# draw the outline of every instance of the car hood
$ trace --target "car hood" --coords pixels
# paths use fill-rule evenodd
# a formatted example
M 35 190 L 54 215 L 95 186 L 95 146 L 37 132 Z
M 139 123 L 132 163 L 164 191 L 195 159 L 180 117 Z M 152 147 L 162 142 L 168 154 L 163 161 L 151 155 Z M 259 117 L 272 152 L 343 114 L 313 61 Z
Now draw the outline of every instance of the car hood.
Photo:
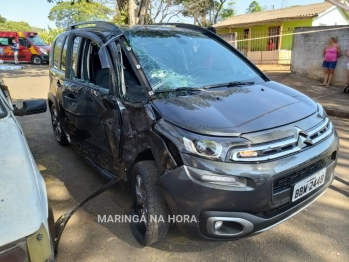
M 0 120 L 0 212 L 0 247 L 4 245 L 34 233 L 39 229 L 43 217 L 42 213 L 44 209 L 41 206 L 41 196 L 38 185 L 41 181 L 38 178 L 40 174 L 36 166 L 25 139 L 20 129 L 15 120 L 10 116 Z
M 317 106 L 315 102 L 301 93 L 293 89 L 275 82 L 270 81 L 262 84 L 247 86 L 213 89 L 183 96 L 176 96 L 164 99 L 157 99 L 152 103 L 155 108 L 166 121 L 190 131 L 202 134 L 222 136 L 235 136 L 243 133 L 247 133 L 264 130 L 292 123 L 302 119 L 316 112 Z
M 45 46 L 39 46 L 43 48 L 48 52 L 50 52 L 51 47 L 47 45 Z
M 45 52 L 50 52 L 51 47 L 47 45 L 41 45 L 43 46 L 39 45 L 41 46 L 36 46 L 36 49 L 40 50 L 39 49 L 41 48 L 45 50 L 47 51 Z

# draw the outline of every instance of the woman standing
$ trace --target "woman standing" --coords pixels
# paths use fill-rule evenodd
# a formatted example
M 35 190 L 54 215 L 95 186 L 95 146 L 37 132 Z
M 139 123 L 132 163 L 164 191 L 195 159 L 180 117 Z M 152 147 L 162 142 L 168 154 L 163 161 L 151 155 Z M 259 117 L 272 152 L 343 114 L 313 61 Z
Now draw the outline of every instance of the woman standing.
M 324 82 L 319 85 L 323 86 L 330 87 L 329 86 L 334 74 L 334 70 L 336 66 L 337 62 L 337 57 L 338 59 L 341 55 L 341 50 L 337 42 L 338 41 L 337 37 L 330 37 L 328 45 L 325 47 L 323 52 L 324 60 L 322 66 L 324 68 L 325 74 Z
M 269 42 L 267 46 L 267 51 L 273 51 L 274 50 L 274 46 L 273 39 L 269 39 Z

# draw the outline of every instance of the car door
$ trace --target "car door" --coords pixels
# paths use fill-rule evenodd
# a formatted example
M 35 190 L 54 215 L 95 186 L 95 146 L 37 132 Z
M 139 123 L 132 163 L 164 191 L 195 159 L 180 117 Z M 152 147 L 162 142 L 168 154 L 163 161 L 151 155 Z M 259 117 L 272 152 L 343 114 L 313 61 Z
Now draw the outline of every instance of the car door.
M 13 37 L 5 36 L 1 36 L 0 39 L 0 60 L 9 61 L 14 61 L 14 54 L 12 46 L 13 46 L 12 41 L 15 38 Z
M 29 48 L 31 47 L 30 43 L 29 42 L 26 38 L 22 37 L 19 37 L 19 52 L 18 57 L 19 61 L 31 61 L 31 56 L 32 54 Z
M 90 33 L 72 32 L 69 40 L 72 44 L 68 49 L 67 70 L 68 74 L 62 92 L 63 105 L 66 117 L 65 121 L 72 145 L 85 156 L 86 156 L 91 163 L 103 170 L 103 174 L 109 177 L 114 177 L 118 171 L 120 131 L 120 121 L 118 108 L 115 105 L 115 99 L 114 92 L 116 84 L 116 75 L 112 67 L 111 59 L 106 48 L 102 49 L 102 60 L 100 57 L 100 49 L 103 44 L 102 40 L 95 35 Z M 77 45 L 77 39 L 80 39 Z
M 57 102 L 55 112 L 61 120 L 65 119 L 65 113 L 63 108 L 62 93 L 61 91 L 65 81 L 65 65 L 61 61 L 63 49 L 68 36 L 68 34 L 60 34 L 54 42 L 50 65 L 50 72 L 49 76 L 50 80 L 50 88 L 56 96 Z M 64 124 L 62 127 L 65 134 L 67 131 Z
M 64 46 L 62 49 L 60 61 L 60 68 L 64 73 L 64 81 L 57 81 L 57 92 L 56 96 L 59 102 L 61 119 L 63 123 L 63 129 L 73 147 L 79 150 L 83 154 L 87 153 L 83 148 L 82 144 L 89 136 L 86 126 L 87 109 L 86 100 L 86 90 L 83 84 L 83 79 L 79 78 L 71 67 L 73 67 L 72 63 L 77 63 L 78 55 L 83 54 L 84 50 L 81 50 L 82 42 L 87 40 L 81 37 L 72 38 L 71 33 L 65 40 Z M 75 60 L 70 57 L 73 52 Z M 54 48 L 55 56 L 57 51 L 55 46 Z M 69 50 L 74 48 L 74 52 Z M 67 54 L 69 58 L 67 62 Z

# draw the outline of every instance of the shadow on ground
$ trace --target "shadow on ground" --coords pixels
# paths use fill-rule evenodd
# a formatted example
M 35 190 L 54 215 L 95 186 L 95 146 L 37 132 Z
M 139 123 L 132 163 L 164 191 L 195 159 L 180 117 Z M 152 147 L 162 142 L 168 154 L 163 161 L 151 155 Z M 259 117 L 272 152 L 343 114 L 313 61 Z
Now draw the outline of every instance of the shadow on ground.
M 48 68 L 49 68 L 47 64 L 40 65 L 24 64 L 19 64 L 24 67 L 23 69 L 7 70 L 1 70 L 1 67 L 0 69 L 0 73 L 1 77 L 6 78 L 10 78 L 29 77 L 33 77 L 48 76 Z M 8 65 L 10 66 L 12 64 L 2 64 L 4 65 Z

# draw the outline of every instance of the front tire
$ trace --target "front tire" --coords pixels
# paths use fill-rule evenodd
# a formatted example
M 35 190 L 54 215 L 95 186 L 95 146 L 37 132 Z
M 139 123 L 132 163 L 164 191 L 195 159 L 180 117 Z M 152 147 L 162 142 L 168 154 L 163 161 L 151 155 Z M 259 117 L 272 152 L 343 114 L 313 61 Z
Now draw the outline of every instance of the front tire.
M 135 219 L 132 219 L 131 226 L 132 231 L 137 240 L 142 244 L 146 246 L 150 245 L 160 240 L 166 236 L 170 227 L 170 223 L 168 221 L 168 217 L 170 212 L 165 201 L 161 197 L 159 192 L 155 184 L 156 181 L 159 176 L 159 172 L 157 167 L 155 161 L 142 161 L 135 164 L 132 174 L 133 176 L 133 192 L 135 197 L 135 201 L 131 209 L 131 214 L 133 218 L 138 217 L 140 221 L 135 223 Z M 146 220 L 145 222 L 141 220 L 142 216 Z
M 64 133 L 61 123 L 60 118 L 56 109 L 54 105 L 52 105 L 50 110 L 51 116 L 51 121 L 54 133 L 56 140 L 60 145 L 64 146 L 68 144 L 68 142 L 67 138 Z
M 35 55 L 32 57 L 32 62 L 37 65 L 38 65 L 42 64 L 42 60 L 39 56 Z

